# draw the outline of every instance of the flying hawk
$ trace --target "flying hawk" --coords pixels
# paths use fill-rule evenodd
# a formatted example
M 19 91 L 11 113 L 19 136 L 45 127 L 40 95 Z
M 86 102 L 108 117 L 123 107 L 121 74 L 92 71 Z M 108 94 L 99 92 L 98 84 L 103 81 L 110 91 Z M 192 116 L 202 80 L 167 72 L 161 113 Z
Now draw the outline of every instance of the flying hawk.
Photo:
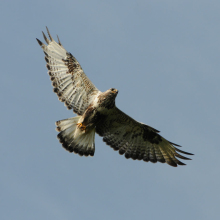
M 178 149 L 179 145 L 170 142 L 158 134 L 159 131 L 149 126 L 139 122 L 130 117 L 116 107 L 115 100 L 118 93 L 118 89 L 112 88 L 104 92 L 99 91 L 86 75 L 75 57 L 70 53 L 65 50 L 60 41 L 58 36 L 58 43 L 52 38 L 47 27 L 47 32 L 50 39 L 48 39 L 43 31 L 43 36 L 47 44 L 47 46 L 38 39 L 37 40 L 44 52 L 48 73 L 52 82 L 53 90 L 57 95 L 60 101 L 65 103 L 66 108 L 73 110 L 78 116 L 62 120 L 56 122 L 56 130 L 60 132 L 57 136 L 63 147 L 70 152 L 73 152 L 82 156 L 93 156 L 95 151 L 95 132 L 103 137 L 103 141 L 114 149 L 119 151 L 119 154 L 124 155 L 129 158 L 146 161 L 166 163 L 174 167 L 185 164 L 178 160 L 176 157 L 187 160 L 191 160 L 179 154 L 178 152 L 189 155 L 194 155 Z

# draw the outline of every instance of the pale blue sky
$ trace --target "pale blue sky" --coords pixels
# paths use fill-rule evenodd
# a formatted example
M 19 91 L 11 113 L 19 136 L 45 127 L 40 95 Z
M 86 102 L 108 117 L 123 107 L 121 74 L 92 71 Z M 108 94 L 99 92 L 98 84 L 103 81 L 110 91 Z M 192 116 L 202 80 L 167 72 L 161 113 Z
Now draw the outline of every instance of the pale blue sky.
M 194 220 L 219 219 L 220 189 L 219 161 L 220 149 L 219 143 L 220 105 L 219 71 L 220 67 L 220 1 L 197 1 L 193 0 L 175 1 L 150 0 L 94 1 L 68 1 L 22 1 L 16 0 L 8 1 L 2 0 L 0 4 L 1 79 L 1 145 L 0 164 L 1 178 L 0 215 L 2 220 L 15 219 L 29 220 L 40 219 L 66 220 L 73 219 L 103 219 L 107 220 L 118 219 L 165 219 Z M 193 153 L 192 161 L 186 161 L 187 166 L 175 168 L 159 163 L 155 164 L 139 161 L 127 160 L 104 143 L 100 137 L 96 135 L 96 152 L 93 158 L 80 157 L 64 150 L 56 138 L 55 121 L 74 116 L 72 111 L 68 111 L 52 91 L 51 83 L 45 66 L 44 55 L 35 38 L 43 39 L 41 32 L 46 30 L 44 26 L 48 26 L 53 38 L 58 34 L 64 47 L 77 58 L 87 75 L 100 90 L 104 91 L 112 87 L 117 88 L 119 92 L 116 102 L 118 107 L 132 117 L 161 131 L 161 135 L 173 142 L 182 145 L 182 150 Z

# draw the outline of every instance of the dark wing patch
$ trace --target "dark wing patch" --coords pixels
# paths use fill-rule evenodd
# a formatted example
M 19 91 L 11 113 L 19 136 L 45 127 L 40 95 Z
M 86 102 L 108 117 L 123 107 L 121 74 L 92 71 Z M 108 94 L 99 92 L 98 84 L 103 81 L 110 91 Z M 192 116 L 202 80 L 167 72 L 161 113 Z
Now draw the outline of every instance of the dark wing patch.
M 48 70 L 48 73 L 52 82 L 52 86 L 54 87 L 54 91 L 57 95 L 60 101 L 65 103 L 65 106 L 69 109 L 73 109 L 73 111 L 79 115 L 82 115 L 99 91 L 93 84 L 85 74 L 83 70 L 78 62 L 74 56 L 66 51 L 58 38 L 58 43 L 54 41 L 47 28 L 47 31 L 50 39 L 49 40 L 43 32 L 43 36 L 45 40 L 48 45 L 43 44 L 40 40 L 37 39 L 38 42 L 45 54 L 45 61 L 47 62 L 46 66 Z
M 179 146 L 168 141 L 158 134 L 157 130 L 147 125 L 138 122 L 133 119 L 121 111 L 117 108 L 113 108 L 115 109 L 110 110 L 108 115 L 107 115 L 98 123 L 96 127 L 96 131 L 99 135 L 103 137 L 103 141 L 107 143 L 106 144 L 111 146 L 114 150 L 118 150 L 120 155 L 124 154 L 126 158 L 131 158 L 135 160 L 143 160 L 147 162 L 150 161 L 154 163 L 159 162 L 168 164 L 175 167 L 178 165 L 186 165 L 176 158 L 177 157 L 186 160 L 190 160 L 190 159 L 179 154 L 176 152 L 184 153 L 182 154 L 194 155 L 177 149 L 174 145 Z

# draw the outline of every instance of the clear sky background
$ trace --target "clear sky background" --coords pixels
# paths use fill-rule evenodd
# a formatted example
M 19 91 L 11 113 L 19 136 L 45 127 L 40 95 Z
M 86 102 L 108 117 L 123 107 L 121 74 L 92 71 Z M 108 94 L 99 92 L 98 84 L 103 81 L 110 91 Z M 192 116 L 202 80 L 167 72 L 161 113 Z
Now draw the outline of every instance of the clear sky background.
M 103 219 L 108 220 L 129 219 L 143 219 L 216 220 L 220 218 L 220 181 L 219 164 L 220 148 L 219 144 L 220 120 L 219 114 L 220 110 L 220 1 L 170 0 L 135 0 L 108 1 L 94 0 L 38 1 L 2 0 L 0 4 L 1 80 L 0 92 L 1 108 L 1 119 L 0 136 L 1 142 L 0 165 L 0 216 L 2 220 L 15 219 L 30 220 L 49 219 L 58 220 L 81 219 Z M 72 111 L 68 111 L 52 91 L 52 87 L 45 65 L 44 55 L 35 38 L 43 39 L 41 31 L 46 31 L 45 26 L 48 26 L 53 38 L 58 34 L 64 47 L 76 57 L 89 77 L 99 90 L 104 91 L 112 87 L 117 88 L 119 92 L 116 101 L 118 107 L 132 117 L 161 131 L 162 136 L 175 143 L 182 145 L 182 150 L 193 153 L 192 161 L 185 161 L 188 165 L 175 168 L 159 163 L 155 164 L 139 161 L 127 160 L 104 143 L 100 137 L 96 134 L 96 151 L 94 157 L 85 158 L 66 152 L 56 138 L 55 121 L 75 116 Z

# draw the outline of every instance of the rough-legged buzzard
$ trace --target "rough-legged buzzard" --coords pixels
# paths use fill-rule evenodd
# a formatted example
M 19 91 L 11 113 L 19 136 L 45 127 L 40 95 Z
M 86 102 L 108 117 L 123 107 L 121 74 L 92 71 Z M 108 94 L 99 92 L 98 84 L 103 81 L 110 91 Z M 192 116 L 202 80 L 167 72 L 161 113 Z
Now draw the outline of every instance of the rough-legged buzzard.
M 99 91 L 88 78 L 85 74 L 80 65 L 74 56 L 66 51 L 58 38 L 58 43 L 54 41 L 48 30 L 49 40 L 43 32 L 43 36 L 47 44 L 46 45 L 37 39 L 38 42 L 45 54 L 46 65 L 50 78 L 52 82 L 53 90 L 57 95 L 60 101 L 64 102 L 68 109 L 72 109 L 78 116 L 56 122 L 57 131 L 60 132 L 57 136 L 63 147 L 70 152 L 76 153 L 82 156 L 93 156 L 95 151 L 95 132 L 103 137 L 103 141 L 114 149 L 119 151 L 119 154 L 123 155 L 127 158 L 142 160 L 146 161 L 166 163 L 174 167 L 185 164 L 178 160 L 177 157 L 183 159 L 188 160 L 190 159 L 179 154 L 180 153 L 192 155 L 177 148 L 175 146 L 179 147 L 179 145 L 170 142 L 158 134 L 159 131 L 149 126 L 139 122 L 130 117 L 116 107 L 115 103 L 115 99 L 118 93 L 118 89 L 112 88 L 104 92 Z

